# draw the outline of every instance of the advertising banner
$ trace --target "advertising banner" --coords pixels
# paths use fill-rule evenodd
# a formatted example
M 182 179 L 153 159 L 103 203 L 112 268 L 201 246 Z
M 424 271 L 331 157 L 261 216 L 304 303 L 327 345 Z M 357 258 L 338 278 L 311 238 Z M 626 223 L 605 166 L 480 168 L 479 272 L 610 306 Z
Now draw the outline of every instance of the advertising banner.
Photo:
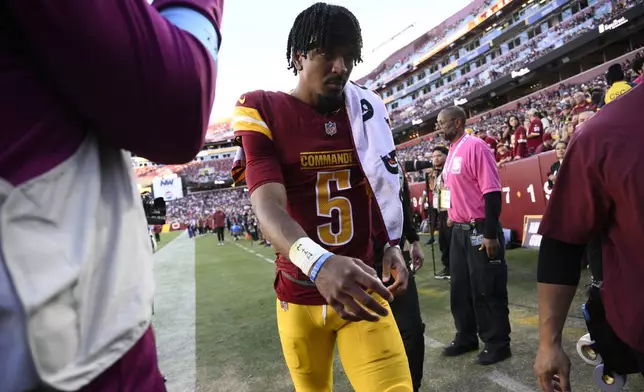
M 524 218 L 524 226 L 522 238 L 522 247 L 527 248 L 535 249 L 539 249 L 542 236 L 537 233 L 539 228 L 540 223 L 543 215 L 525 215 Z
M 170 201 L 178 199 L 183 197 L 182 181 L 180 177 L 167 177 L 165 178 L 155 178 L 152 185 L 153 187 L 153 193 L 155 197 L 163 197 L 165 201 Z

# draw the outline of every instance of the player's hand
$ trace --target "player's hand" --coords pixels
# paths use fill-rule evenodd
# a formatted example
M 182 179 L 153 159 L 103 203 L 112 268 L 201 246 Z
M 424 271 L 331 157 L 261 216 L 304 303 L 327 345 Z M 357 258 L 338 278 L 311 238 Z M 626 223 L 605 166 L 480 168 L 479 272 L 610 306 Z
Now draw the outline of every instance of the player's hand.
M 392 275 L 394 278 L 394 283 L 388 287 L 388 290 L 395 296 L 402 294 L 406 291 L 408 282 L 408 270 L 401 249 L 398 247 L 390 247 L 384 252 L 382 266 L 382 279 L 386 284 L 390 280 Z
M 454 221 L 452 221 L 449 217 L 447 220 L 447 227 L 449 228 L 453 227 L 454 223 Z
M 570 372 L 571 364 L 569 356 L 563 350 L 560 344 L 550 346 L 546 346 L 540 345 L 534 364 L 534 370 L 538 380 L 538 384 L 543 392 L 567 392 L 571 391 L 570 380 Z
M 423 266 L 424 262 L 424 254 L 420 245 L 418 241 L 411 243 L 410 254 L 412 262 L 413 270 L 418 271 Z
M 379 295 L 387 301 L 393 301 L 393 296 L 385 286 L 377 277 L 376 271 L 358 259 L 335 255 L 329 258 L 321 268 L 315 280 L 315 284 L 321 294 L 341 318 L 350 321 L 378 321 L 380 317 L 388 314 L 387 309 L 365 290 L 371 290 Z M 370 310 L 377 314 L 371 313 Z
M 484 238 L 480 247 L 479 250 L 485 250 L 489 259 L 491 260 L 495 260 L 498 254 L 500 246 L 500 242 L 499 242 L 498 238 L 492 239 Z

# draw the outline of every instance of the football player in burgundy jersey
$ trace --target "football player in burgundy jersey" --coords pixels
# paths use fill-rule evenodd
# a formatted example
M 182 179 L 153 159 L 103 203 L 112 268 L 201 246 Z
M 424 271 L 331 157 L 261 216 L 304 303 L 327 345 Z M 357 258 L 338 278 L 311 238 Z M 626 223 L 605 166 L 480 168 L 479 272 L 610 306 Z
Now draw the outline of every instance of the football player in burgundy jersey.
M 289 35 L 287 51 L 288 66 L 298 77 L 298 84 L 291 93 L 255 91 L 239 97 L 234 113 L 233 127 L 237 143 L 241 142 L 245 156 L 244 174 L 251 196 L 251 201 L 263 233 L 273 245 L 277 253 L 275 282 L 277 321 L 285 359 L 297 391 L 331 391 L 333 383 L 332 367 L 336 341 L 345 371 L 355 391 L 395 390 L 412 391 L 411 377 L 401 337 L 388 305 L 396 291 L 406 287 L 408 273 L 399 248 L 394 246 L 385 251 L 383 280 L 388 281 L 393 274 L 395 282 L 388 290 L 373 270 L 372 215 L 372 194 L 355 152 L 343 91 L 354 65 L 361 60 L 362 37 L 358 21 L 346 8 L 318 2 L 297 16 Z M 325 261 L 308 268 L 295 261 L 294 249 L 306 248 L 307 258 Z M 319 274 L 313 272 L 319 264 Z

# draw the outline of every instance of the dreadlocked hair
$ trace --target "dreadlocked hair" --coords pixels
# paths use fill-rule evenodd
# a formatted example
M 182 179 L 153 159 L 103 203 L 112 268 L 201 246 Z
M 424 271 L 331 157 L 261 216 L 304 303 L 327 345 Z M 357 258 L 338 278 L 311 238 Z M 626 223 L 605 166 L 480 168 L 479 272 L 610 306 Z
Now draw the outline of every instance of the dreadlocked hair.
M 345 45 L 354 49 L 354 66 L 362 61 L 361 52 L 363 44 L 360 25 L 355 16 L 345 7 L 318 2 L 300 13 L 297 17 L 289 33 L 286 54 L 289 69 L 296 75 L 298 74 L 294 59 L 297 52 L 306 58 L 308 51 L 319 48 L 326 52 L 332 49 L 334 45 Z

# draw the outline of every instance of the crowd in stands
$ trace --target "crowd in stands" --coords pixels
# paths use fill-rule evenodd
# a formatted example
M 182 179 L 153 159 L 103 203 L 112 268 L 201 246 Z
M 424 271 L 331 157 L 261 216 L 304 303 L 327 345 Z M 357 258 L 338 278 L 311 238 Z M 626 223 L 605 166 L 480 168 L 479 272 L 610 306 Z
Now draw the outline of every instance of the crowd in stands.
M 242 236 L 246 236 L 247 238 L 266 246 L 271 246 L 262 236 L 258 221 L 252 210 L 248 193 L 244 188 L 228 189 L 202 192 L 190 194 L 182 198 L 171 201 L 167 203 L 166 219 L 167 223 L 179 223 L 188 227 L 192 236 L 214 234 L 214 215 L 216 211 L 221 210 L 226 214 L 226 228 L 232 237 L 236 240 Z
M 224 159 L 217 159 L 193 162 L 183 166 L 176 173 L 188 182 L 198 183 L 202 183 L 226 180 L 230 178 L 230 171 L 232 164 L 232 158 L 228 158 Z
M 243 215 L 250 211 L 250 199 L 245 189 L 239 188 L 227 189 L 189 194 L 182 198 L 171 201 L 167 203 L 167 221 L 170 223 L 178 222 L 179 223 L 188 224 L 191 220 L 212 214 L 219 209 L 223 210 L 229 218 L 231 217 Z
M 601 75 L 582 84 L 560 85 L 556 89 L 529 97 L 508 110 L 484 114 L 478 123 L 472 125 L 468 130 L 472 134 L 481 137 L 496 154 L 498 167 L 512 160 L 516 160 L 554 149 L 557 143 L 569 141 L 576 129 L 594 113 L 602 103 L 603 97 L 608 87 L 607 79 L 613 81 L 642 79 L 633 69 L 637 68 L 641 70 L 644 59 L 644 50 L 639 50 L 632 59 L 610 67 L 606 76 Z M 415 144 L 398 149 L 397 156 L 402 160 L 429 160 L 433 148 L 444 143 L 436 132 Z M 409 174 L 409 180 L 413 182 L 424 179 L 424 173 Z
M 200 161 L 194 161 L 181 165 L 148 166 L 135 168 L 135 173 L 140 182 L 151 183 L 153 178 L 158 177 L 167 177 L 176 174 L 184 179 L 184 183 L 204 183 L 218 181 L 224 181 L 230 179 L 230 170 L 232 166 L 232 158 L 223 158 L 221 159 L 216 159 Z
M 371 80 L 364 83 L 367 88 L 373 85 L 378 85 L 392 77 L 402 68 L 409 68 L 413 62 L 422 55 L 438 44 L 444 39 L 450 36 L 466 26 L 472 20 L 481 13 L 487 9 L 493 4 L 495 0 L 485 0 L 481 5 L 470 12 L 464 17 L 441 29 L 437 28 L 427 34 L 425 43 L 419 42 L 420 48 L 412 53 L 402 58 L 392 65 L 388 67 L 381 73 Z
M 599 0 L 585 9 L 547 30 L 480 67 L 474 69 L 450 82 L 423 95 L 408 105 L 397 108 L 390 114 L 393 126 L 398 126 L 451 104 L 455 99 L 459 99 L 492 82 L 516 70 L 521 69 L 537 58 L 546 54 L 622 13 L 622 12 L 643 0 Z
M 206 136 L 206 142 L 214 142 L 223 140 L 228 139 L 233 137 L 232 126 L 231 128 L 230 122 L 226 121 L 222 121 L 209 125 Z

